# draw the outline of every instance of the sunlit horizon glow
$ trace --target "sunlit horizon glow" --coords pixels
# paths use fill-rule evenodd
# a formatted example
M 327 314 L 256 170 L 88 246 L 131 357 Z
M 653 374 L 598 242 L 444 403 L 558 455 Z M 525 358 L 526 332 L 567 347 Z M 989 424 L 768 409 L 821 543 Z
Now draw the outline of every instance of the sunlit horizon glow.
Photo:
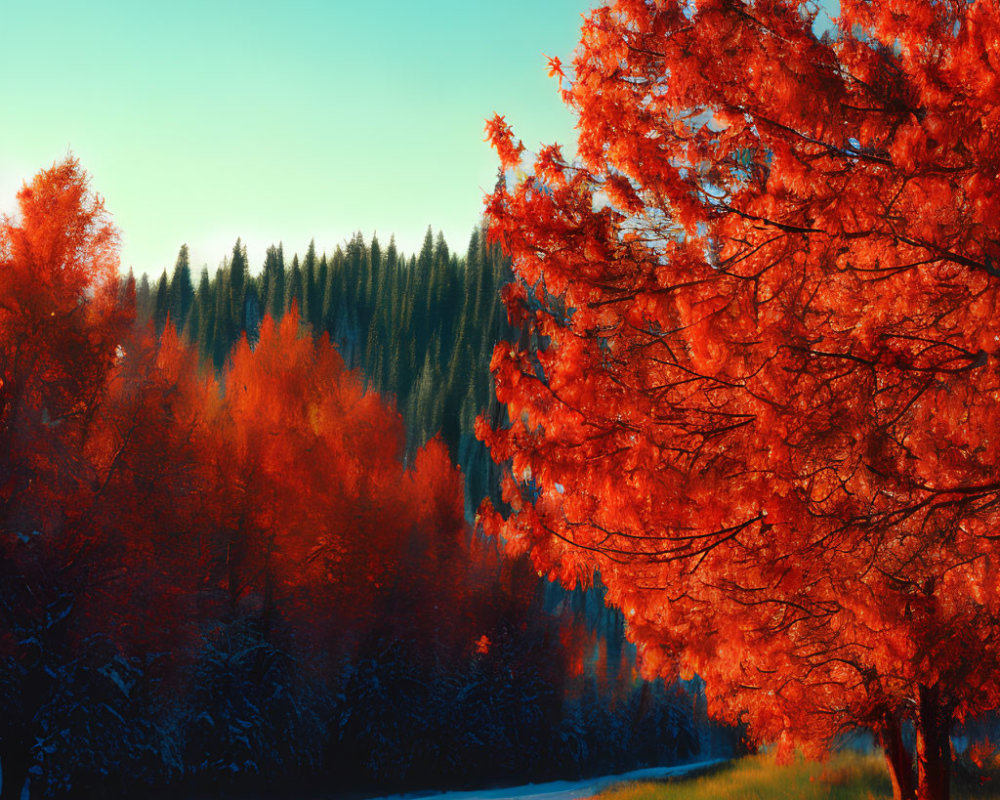
M 5 102 L 4 124 L 0 129 L 0 211 L 13 211 L 17 189 L 35 173 L 72 153 L 80 160 L 122 232 L 122 269 L 155 276 L 173 266 L 181 244 L 189 244 L 192 267 L 216 269 L 239 236 L 247 246 L 252 271 L 259 271 L 267 245 L 283 243 L 286 255 L 303 254 L 311 239 L 328 254 L 358 231 L 387 245 L 392 234 L 403 253 L 416 253 L 429 226 L 443 233 L 451 249 L 462 253 L 481 215 L 484 192 L 492 187 L 498 164 L 483 135 L 484 122 L 494 111 L 506 114 L 529 146 L 555 141 L 569 147 L 574 140 L 573 121 L 546 69 L 546 54 L 570 59 L 589 0 L 513 0 L 502 5 L 435 0 L 417 4 L 299 0 L 289 2 L 180 0 L 167 6 L 105 0 L 89 4 L 39 1 L 6 7 L 0 37 L 0 85 Z

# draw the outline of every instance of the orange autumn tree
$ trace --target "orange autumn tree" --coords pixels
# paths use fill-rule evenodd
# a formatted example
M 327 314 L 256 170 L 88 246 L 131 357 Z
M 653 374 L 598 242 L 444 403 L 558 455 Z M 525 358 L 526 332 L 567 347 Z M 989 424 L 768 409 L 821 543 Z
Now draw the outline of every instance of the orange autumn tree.
M 114 365 L 117 346 L 131 325 L 130 311 L 119 302 L 117 279 L 117 235 L 99 199 L 89 191 L 84 173 L 76 162 L 69 160 L 39 174 L 18 193 L 19 214 L 0 219 L 0 657 L 3 666 L 0 675 L 0 764 L 3 770 L 3 798 L 19 796 L 31 762 L 31 747 L 42 734 L 37 719 L 38 710 L 53 696 L 60 676 L 52 669 L 67 661 L 72 647 L 68 623 L 74 618 L 75 585 L 86 575 L 78 567 L 88 546 L 79 524 L 92 496 L 91 474 L 82 443 L 88 436 L 90 418 Z
M 715 714 L 746 723 L 754 736 L 821 751 L 840 731 L 859 726 L 871 730 L 885 749 L 896 797 L 947 798 L 953 722 L 996 707 L 1000 698 L 1000 600 L 993 571 L 998 560 L 1000 337 L 994 318 L 1000 274 L 1000 156 L 994 144 L 1000 131 L 1000 8 L 995 2 L 843 1 L 835 29 L 818 37 L 813 4 L 775 0 L 617 0 L 591 12 L 571 71 L 550 62 L 578 119 L 578 162 L 569 164 L 556 146 L 543 148 L 531 165 L 502 116 L 487 127 L 507 174 L 527 171 L 513 186 L 502 178 L 487 202 L 492 231 L 513 257 L 516 280 L 506 291 L 507 307 L 524 334 L 493 353 L 496 390 L 512 422 L 496 430 L 480 420 L 478 430 L 506 471 L 503 515 L 484 505 L 482 521 L 516 552 L 530 551 L 537 568 L 569 585 L 599 570 L 611 603 L 622 609 L 649 673 L 671 674 L 677 666 L 703 675 Z M 916 778 L 899 730 L 907 722 L 916 729 Z
M 197 557 L 197 542 L 178 532 L 193 518 L 199 480 L 200 407 L 207 387 L 194 379 L 194 355 L 174 341 L 158 344 L 134 328 L 134 285 L 118 280 L 117 232 L 79 163 L 70 158 L 40 173 L 18 193 L 19 213 L 0 221 L 0 761 L 4 777 L 0 797 L 18 797 L 30 767 L 56 750 L 79 717 L 80 691 L 89 692 L 100 684 L 100 670 L 117 650 L 127 658 L 157 651 L 189 629 L 192 556 Z M 119 736 L 128 725 L 110 704 L 94 703 L 108 714 L 93 714 L 81 724 L 96 737 L 109 718 Z M 56 713 L 60 702 L 67 713 L 56 730 L 46 724 L 45 715 Z M 104 755 L 81 750 L 80 759 L 97 770 Z
M 168 327 L 159 338 L 148 325 L 134 326 L 122 340 L 118 357 L 98 403 L 92 411 L 91 430 L 84 447 L 93 489 L 82 520 L 94 563 L 83 609 L 88 630 L 114 629 L 114 639 L 128 651 L 179 653 L 194 637 L 198 622 L 198 595 L 208 584 L 210 563 L 204 542 L 211 533 L 204 506 L 213 484 L 208 462 L 216 441 L 209 426 L 218 403 L 218 386 L 213 377 L 199 374 L 197 354 Z
M 377 527 L 366 515 L 378 514 L 377 498 L 384 492 L 389 506 L 398 492 L 398 443 L 403 430 L 400 419 L 388 417 L 376 395 L 365 396 L 357 376 L 347 372 L 337 351 L 325 341 L 318 343 L 300 333 L 298 312 L 294 309 L 278 323 L 266 317 L 253 350 L 245 338 L 236 347 L 224 375 L 223 437 L 218 448 L 221 485 L 219 530 L 225 533 L 226 584 L 232 609 L 260 613 L 266 630 L 277 607 L 286 604 L 295 590 L 335 573 L 344 581 L 368 585 L 380 581 L 379 567 L 394 560 L 403 524 L 388 517 Z M 383 541 L 364 542 L 364 535 L 376 527 Z M 366 608 L 370 603 L 355 595 L 356 608 Z M 378 551 L 384 552 L 385 563 L 378 560 Z
M 296 624 L 321 647 L 337 643 L 348 650 L 376 626 L 393 624 L 383 605 L 390 597 L 405 596 L 406 608 L 395 610 L 404 615 L 407 629 L 423 623 L 430 629 L 441 623 L 437 616 L 415 621 L 414 610 L 429 611 L 431 604 L 420 602 L 429 579 L 434 591 L 448 596 L 453 564 L 467 557 L 461 479 L 440 442 L 433 441 L 417 454 L 413 467 L 407 470 L 402 460 L 405 435 L 401 416 L 376 393 L 365 391 L 360 374 L 349 371 L 326 335 L 316 340 L 302 329 L 295 307 L 278 322 L 266 316 L 253 349 L 245 338 L 235 348 L 222 380 L 225 392 L 217 424 L 220 438 L 216 452 L 219 483 L 214 512 L 221 537 L 219 557 L 231 612 L 257 615 L 267 636 L 277 615 Z M 440 608 L 457 606 L 451 596 Z

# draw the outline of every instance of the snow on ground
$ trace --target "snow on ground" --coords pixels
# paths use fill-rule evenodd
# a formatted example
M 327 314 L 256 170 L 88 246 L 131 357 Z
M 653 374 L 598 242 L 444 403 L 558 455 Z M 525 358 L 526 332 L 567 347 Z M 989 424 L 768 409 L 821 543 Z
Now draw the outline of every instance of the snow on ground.
M 663 780 L 710 768 L 728 761 L 728 759 L 715 759 L 670 767 L 647 768 L 619 774 L 577 781 L 560 781 L 503 788 L 472 791 L 456 791 L 444 793 L 413 793 L 389 796 L 380 800 L 577 800 L 590 797 L 611 786 L 624 782 L 646 780 Z

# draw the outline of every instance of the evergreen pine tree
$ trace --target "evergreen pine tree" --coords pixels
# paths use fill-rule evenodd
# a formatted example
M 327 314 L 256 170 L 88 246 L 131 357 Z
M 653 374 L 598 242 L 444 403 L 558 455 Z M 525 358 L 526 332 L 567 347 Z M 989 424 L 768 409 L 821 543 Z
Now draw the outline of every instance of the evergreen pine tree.
M 168 304 L 171 319 L 178 330 L 183 330 L 194 298 L 194 289 L 191 276 L 188 244 L 183 244 L 179 251 L 169 286 L 169 299 Z
M 196 293 L 182 334 L 188 343 L 200 349 L 201 322 L 202 314 L 200 298 Z
M 215 312 L 217 303 L 214 288 L 210 280 L 208 268 L 203 266 L 197 292 L 199 311 L 198 334 L 197 340 L 199 352 L 203 361 L 212 358 L 215 348 Z
M 155 329 L 158 335 L 162 333 L 169 310 L 169 284 L 166 270 L 164 270 L 157 284 L 153 317 L 154 321 Z
M 256 282 L 251 279 L 247 285 L 244 295 L 243 311 L 244 327 L 244 332 L 251 347 L 257 343 L 263 315 Z
M 431 306 L 431 286 L 434 273 L 434 240 L 431 228 L 428 226 L 420 253 L 416 261 L 415 269 L 411 272 L 410 279 L 414 282 L 413 321 L 413 336 L 423 343 L 429 336 L 429 310 Z
M 301 318 L 311 326 L 314 331 L 318 330 L 322 314 L 322 300 L 317 289 L 317 272 L 318 262 L 314 238 L 309 244 L 301 266 L 303 287 L 302 292 L 302 301 L 300 306 Z
M 314 331 L 318 334 L 324 330 L 324 326 L 326 310 L 326 297 L 329 274 L 329 264 L 325 251 L 320 258 L 316 273 L 315 305 L 316 309 L 316 321 L 314 325 Z
M 228 356 L 232 343 L 232 336 L 234 327 L 232 323 L 232 300 L 228 266 L 224 265 L 217 270 L 214 282 L 214 290 L 215 300 L 212 360 L 216 370 L 221 370 Z
M 246 325 L 245 314 L 245 295 L 249 277 L 249 267 L 246 248 L 238 237 L 232 251 L 232 256 L 229 266 L 228 284 L 229 292 L 229 323 L 228 338 L 230 347 L 238 340 Z
M 263 270 L 267 277 L 267 294 L 263 299 L 268 313 L 277 321 L 283 316 L 286 307 L 285 292 L 285 268 L 283 254 L 283 246 L 280 242 L 276 249 L 273 245 L 267 248 Z
M 303 302 L 303 276 L 297 254 L 294 254 L 288 281 L 286 301 L 286 310 L 290 308 L 294 302 L 300 311 L 300 319 Z
M 335 250 L 328 266 L 328 274 L 323 303 L 323 318 L 322 329 L 332 336 L 338 324 L 338 319 L 345 304 L 344 289 L 344 263 L 345 259 L 343 249 L 338 245 Z
M 398 266 L 398 253 L 394 235 L 392 235 L 385 255 L 385 268 L 387 272 L 393 272 L 397 270 Z
M 382 256 L 381 247 L 378 239 L 377 234 L 373 234 L 371 242 L 369 246 L 369 259 L 373 274 L 376 275 L 380 274 L 382 266 Z

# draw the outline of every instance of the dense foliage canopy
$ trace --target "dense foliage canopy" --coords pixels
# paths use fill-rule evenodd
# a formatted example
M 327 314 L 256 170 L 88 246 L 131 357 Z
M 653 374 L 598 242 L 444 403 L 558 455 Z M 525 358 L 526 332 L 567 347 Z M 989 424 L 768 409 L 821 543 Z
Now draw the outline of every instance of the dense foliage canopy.
M 1000 8 L 996 2 L 843 1 L 835 29 L 819 37 L 813 4 L 790 0 L 616 0 L 589 14 L 571 72 L 553 58 L 551 69 L 579 120 L 578 163 L 567 163 L 557 146 L 542 148 L 531 166 L 502 116 L 487 127 L 505 170 L 529 169 L 514 186 L 502 179 L 488 201 L 493 233 L 512 256 L 517 280 L 507 291 L 508 309 L 525 333 L 493 354 L 497 393 L 509 412 L 510 426 L 480 425 L 480 434 L 507 468 L 504 516 L 485 506 L 482 518 L 516 552 L 530 551 L 538 569 L 569 584 L 599 571 L 652 672 L 667 674 L 677 665 L 705 676 L 715 713 L 748 722 L 756 737 L 821 746 L 852 725 L 871 729 L 886 748 L 898 796 L 946 797 L 951 722 L 996 707 L 1000 696 L 1000 601 L 994 572 L 998 561 L 1000 348 L 995 317 L 1000 282 L 999 260 Z M 917 729 L 917 788 L 898 731 L 911 720 Z

